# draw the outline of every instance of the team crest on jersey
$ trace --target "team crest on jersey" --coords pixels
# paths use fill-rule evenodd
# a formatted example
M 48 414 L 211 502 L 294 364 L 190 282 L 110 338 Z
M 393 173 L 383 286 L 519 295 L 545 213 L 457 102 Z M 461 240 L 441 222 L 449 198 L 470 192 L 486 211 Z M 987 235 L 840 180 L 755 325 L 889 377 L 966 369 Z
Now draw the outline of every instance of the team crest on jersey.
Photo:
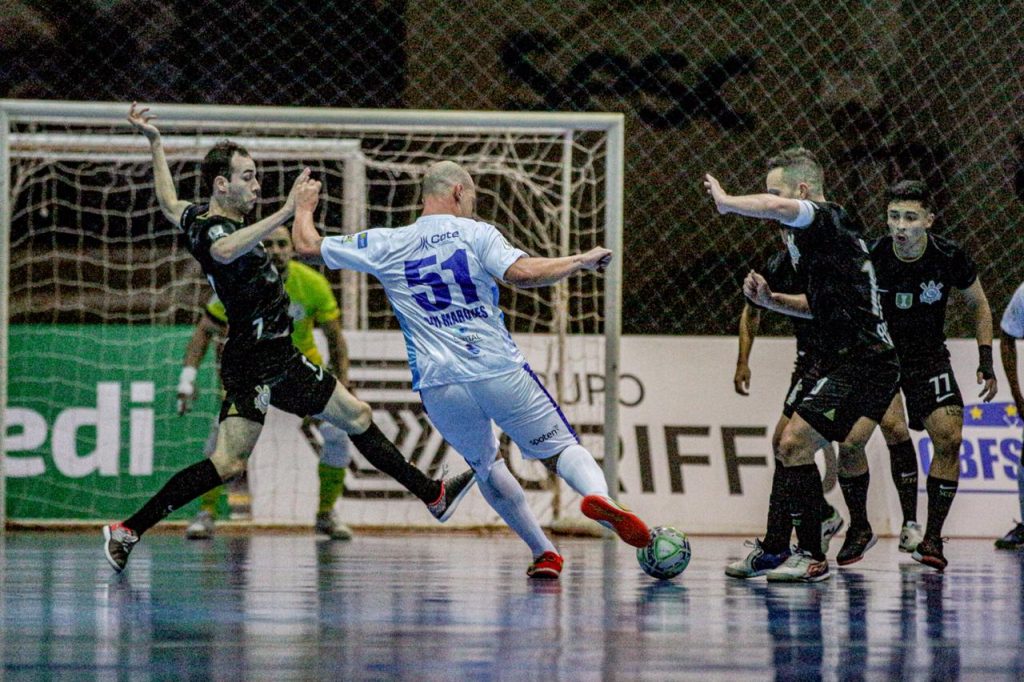
M 940 283 L 937 283 L 933 281 L 929 281 L 928 283 L 922 283 L 920 286 L 922 290 L 920 297 L 921 302 L 928 304 L 933 304 L 941 300 L 942 296 L 941 290 L 944 284 Z
M 912 306 L 913 298 L 913 293 L 900 293 L 896 293 L 895 302 L 897 308 L 902 309 L 908 309 Z
M 792 265 L 795 269 L 798 266 L 801 255 L 800 251 L 795 242 L 795 237 L 791 231 L 786 234 L 786 243 Z
M 254 400 L 254 405 L 257 410 L 264 414 L 266 414 L 270 405 L 271 395 L 271 390 L 268 384 L 264 384 L 257 387 L 256 390 L 257 394 Z
M 366 232 L 362 232 L 357 235 L 357 248 L 362 249 L 366 248 L 368 243 L 368 236 Z

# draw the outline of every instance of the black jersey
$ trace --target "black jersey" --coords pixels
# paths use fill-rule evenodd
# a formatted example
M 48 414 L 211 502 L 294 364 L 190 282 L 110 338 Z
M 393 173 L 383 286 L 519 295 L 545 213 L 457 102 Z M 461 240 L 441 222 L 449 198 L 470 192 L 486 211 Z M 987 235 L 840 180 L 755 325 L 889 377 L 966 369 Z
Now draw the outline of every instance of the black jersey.
M 816 322 L 823 353 L 829 355 L 857 350 L 876 352 L 893 349 L 879 301 L 873 266 L 860 224 L 839 205 L 828 202 L 813 202 L 816 210 L 811 224 L 802 228 L 790 228 L 788 235 L 788 246 L 792 263 L 807 272 L 807 295 L 810 308 Z
M 886 321 L 893 340 L 902 362 L 927 357 L 935 353 L 946 354 L 944 328 L 946 308 L 951 288 L 967 289 L 977 280 L 977 268 L 969 256 L 955 241 L 936 235 L 929 235 L 924 253 L 914 261 L 905 261 L 896 256 L 892 236 L 886 236 L 874 241 L 870 247 Z
M 208 213 L 208 206 L 192 204 L 182 214 L 180 227 L 187 237 L 189 250 L 198 261 L 225 308 L 228 319 L 228 337 L 225 347 L 225 356 L 253 346 L 260 342 L 290 337 L 292 330 L 288 299 L 280 276 L 263 247 L 258 245 L 229 264 L 218 263 L 210 254 L 212 243 L 244 227 L 242 223 Z
M 793 266 L 787 251 L 780 251 L 770 258 L 763 269 L 762 274 L 773 292 L 798 295 L 807 293 L 807 278 L 804 270 Z M 813 320 L 796 316 L 786 315 L 792 325 L 797 347 L 797 368 L 805 368 L 814 363 L 819 353 L 819 342 L 817 338 L 817 327 Z

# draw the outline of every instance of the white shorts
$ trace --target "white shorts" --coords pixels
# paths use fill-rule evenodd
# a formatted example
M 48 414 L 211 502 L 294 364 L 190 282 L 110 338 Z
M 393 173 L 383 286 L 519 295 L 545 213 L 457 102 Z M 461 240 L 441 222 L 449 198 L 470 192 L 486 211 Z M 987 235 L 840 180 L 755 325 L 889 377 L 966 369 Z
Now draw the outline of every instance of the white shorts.
M 487 478 L 498 449 L 498 441 L 493 427 L 494 423 L 516 443 L 525 459 L 546 459 L 579 442 L 577 435 L 554 400 L 527 364 L 522 369 L 480 381 L 425 388 L 420 391 L 421 399 L 431 421 L 441 434 L 467 461 L 478 475 Z

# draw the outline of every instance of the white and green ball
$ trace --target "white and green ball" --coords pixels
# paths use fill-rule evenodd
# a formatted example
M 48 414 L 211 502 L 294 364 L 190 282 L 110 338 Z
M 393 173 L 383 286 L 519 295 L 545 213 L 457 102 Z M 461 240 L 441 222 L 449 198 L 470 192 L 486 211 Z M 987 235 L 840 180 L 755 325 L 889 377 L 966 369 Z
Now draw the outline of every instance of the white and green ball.
M 691 557 L 691 550 L 687 535 L 673 527 L 654 527 L 651 532 L 651 539 L 645 547 L 637 549 L 636 555 L 641 568 L 649 575 L 657 579 L 666 580 L 673 578 L 683 572 L 688 565 Z

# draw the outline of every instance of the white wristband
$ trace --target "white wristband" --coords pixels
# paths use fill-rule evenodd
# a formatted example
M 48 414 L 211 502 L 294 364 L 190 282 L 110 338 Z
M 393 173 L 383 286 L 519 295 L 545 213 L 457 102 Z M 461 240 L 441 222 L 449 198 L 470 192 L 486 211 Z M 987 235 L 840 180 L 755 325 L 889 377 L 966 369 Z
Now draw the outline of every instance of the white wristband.
M 178 394 L 190 396 L 194 394 L 194 384 L 198 371 L 196 367 L 186 365 L 182 369 L 179 378 L 179 383 L 177 389 Z

